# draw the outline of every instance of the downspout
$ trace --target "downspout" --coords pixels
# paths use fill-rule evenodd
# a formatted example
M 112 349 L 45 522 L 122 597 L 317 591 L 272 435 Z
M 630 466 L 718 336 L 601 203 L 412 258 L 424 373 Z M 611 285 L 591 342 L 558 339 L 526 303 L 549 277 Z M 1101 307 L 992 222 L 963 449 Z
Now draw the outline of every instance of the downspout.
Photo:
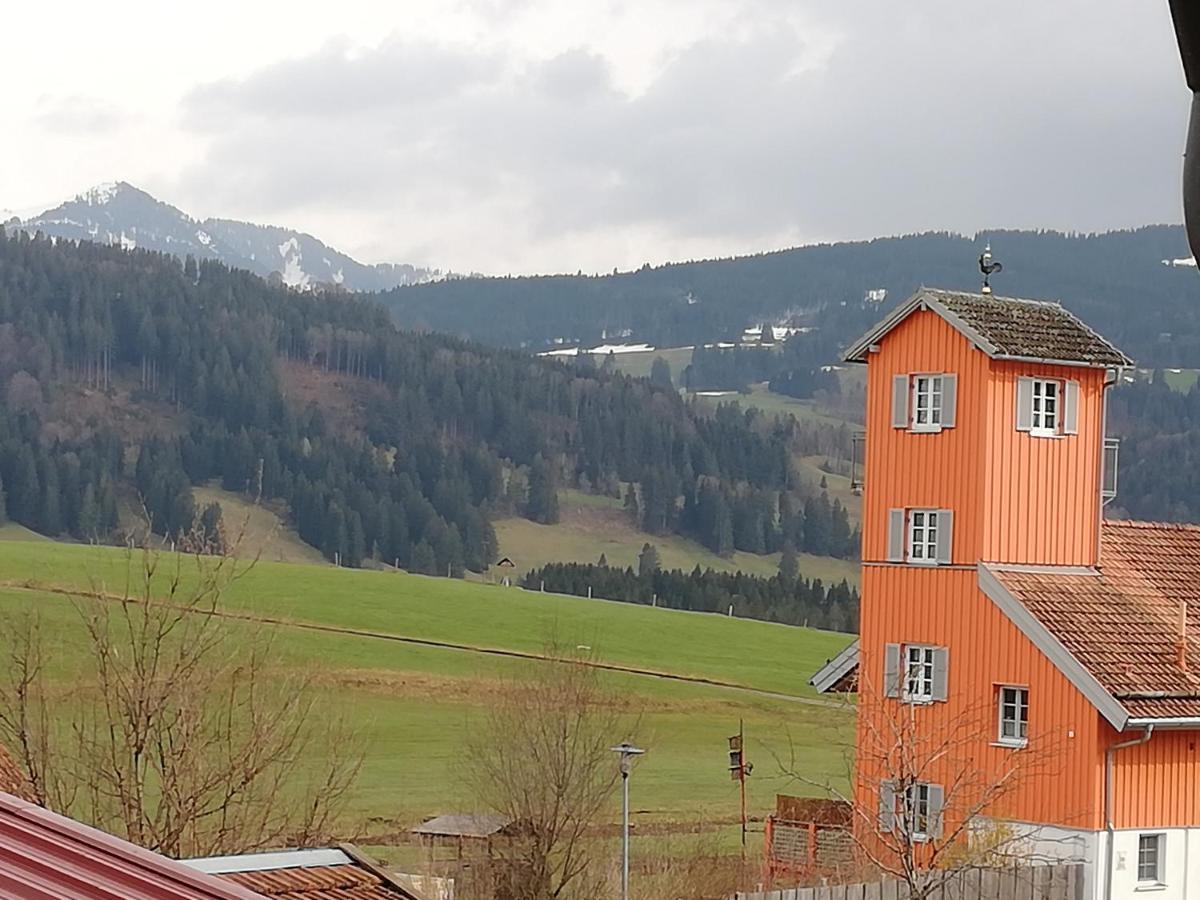
M 1145 744 L 1151 739 L 1155 727 L 1153 723 L 1146 726 L 1141 738 L 1110 745 L 1105 752 L 1104 793 L 1104 813 L 1106 836 L 1105 900 L 1112 900 L 1113 850 L 1115 831 L 1112 810 L 1113 803 L 1112 790 L 1113 757 L 1117 751 Z

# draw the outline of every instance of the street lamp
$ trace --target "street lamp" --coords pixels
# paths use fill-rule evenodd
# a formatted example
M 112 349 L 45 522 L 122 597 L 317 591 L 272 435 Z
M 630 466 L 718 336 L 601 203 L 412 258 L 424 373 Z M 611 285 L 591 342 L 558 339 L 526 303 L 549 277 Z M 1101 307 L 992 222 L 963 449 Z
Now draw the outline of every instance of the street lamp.
M 629 789 L 628 784 L 631 767 L 631 762 L 634 757 L 644 754 L 645 750 L 637 748 L 627 742 L 622 743 L 610 749 L 620 755 L 619 767 L 622 779 L 623 793 L 623 857 L 622 880 L 622 900 L 628 900 L 629 894 Z

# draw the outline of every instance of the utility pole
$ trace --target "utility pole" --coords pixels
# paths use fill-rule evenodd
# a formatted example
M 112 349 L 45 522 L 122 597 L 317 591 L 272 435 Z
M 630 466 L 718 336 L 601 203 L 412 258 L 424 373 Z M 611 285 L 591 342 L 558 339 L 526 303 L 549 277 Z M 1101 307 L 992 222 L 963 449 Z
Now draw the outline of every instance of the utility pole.
M 629 900 L 629 778 L 632 759 L 636 756 L 644 754 L 644 750 L 635 747 L 627 742 L 609 749 L 620 754 L 619 766 L 622 779 L 622 793 L 623 797 L 622 808 L 623 835 L 622 846 L 623 861 L 622 870 L 622 900 Z
M 739 733 L 728 738 L 729 750 L 729 769 L 732 780 L 738 781 L 740 790 L 740 809 L 742 856 L 745 857 L 747 838 L 746 791 L 746 778 L 752 773 L 753 764 L 746 761 L 744 749 L 744 721 L 739 719 Z

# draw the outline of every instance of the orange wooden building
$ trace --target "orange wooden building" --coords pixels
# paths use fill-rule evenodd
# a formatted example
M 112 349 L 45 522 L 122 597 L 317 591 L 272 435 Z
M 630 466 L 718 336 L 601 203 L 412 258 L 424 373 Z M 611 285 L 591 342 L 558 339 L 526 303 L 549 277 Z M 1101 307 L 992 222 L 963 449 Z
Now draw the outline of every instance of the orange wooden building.
M 1103 520 L 1104 505 L 1115 493 L 1116 447 L 1105 435 L 1106 391 L 1133 362 L 1058 304 L 922 289 L 848 350 L 846 360 L 868 366 L 864 483 L 862 603 L 860 641 L 813 677 L 819 690 L 858 688 L 856 828 L 886 854 L 902 838 L 933 859 L 949 844 L 1034 861 L 1077 860 L 1085 863 L 1087 898 L 1200 897 L 1200 528 Z

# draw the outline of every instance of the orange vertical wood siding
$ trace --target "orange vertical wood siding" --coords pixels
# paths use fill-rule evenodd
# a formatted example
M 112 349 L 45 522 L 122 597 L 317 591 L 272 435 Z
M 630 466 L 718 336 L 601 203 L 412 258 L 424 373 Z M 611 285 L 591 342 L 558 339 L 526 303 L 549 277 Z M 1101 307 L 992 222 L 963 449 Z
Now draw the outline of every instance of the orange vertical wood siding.
M 986 448 L 985 482 L 982 488 L 984 513 L 982 559 L 993 562 L 1065 565 L 1093 565 L 1097 563 L 1104 400 L 1104 371 L 1097 369 L 992 361 L 986 407 L 978 412 L 990 422 Z M 1040 437 L 1016 430 L 1017 380 L 1022 376 L 1070 380 L 1079 382 L 1078 433 L 1059 437 Z
M 1023 754 L 1017 787 L 988 812 L 994 815 L 1080 828 L 1099 828 L 1102 824 L 1102 785 L 1098 778 L 1099 717 L 1094 708 L 978 588 L 976 570 L 893 566 L 865 566 L 863 576 L 859 709 L 860 743 L 869 739 L 870 717 L 886 716 L 883 704 L 890 704 L 893 716 L 901 701 L 883 698 L 883 650 L 886 643 L 921 643 L 949 647 L 948 701 L 915 708 L 915 714 L 936 735 L 958 734 L 972 746 L 970 754 L 983 772 L 1001 773 L 1013 754 Z M 1030 745 L 1026 750 L 996 746 L 998 723 L 996 688 L 1003 684 L 1028 686 L 1030 694 Z M 869 761 L 859 754 L 859 785 L 875 786 L 888 773 L 868 771 Z M 860 795 L 859 802 L 873 808 L 878 798 Z M 955 816 L 948 796 L 947 817 Z
M 1195 731 L 1157 731 L 1146 744 L 1116 751 L 1113 760 L 1113 815 L 1115 828 L 1195 827 L 1200 824 L 1200 790 L 1195 782 L 1200 760 L 1200 735 Z M 1101 735 L 1101 760 L 1104 747 L 1138 738 L 1140 733 L 1117 733 L 1105 723 Z
M 934 312 L 917 310 L 883 339 L 879 351 L 868 358 L 867 433 L 863 518 L 863 560 L 880 561 L 887 557 L 888 509 L 904 507 L 948 508 L 954 511 L 953 561 L 972 564 L 980 558 L 982 507 L 987 419 L 984 413 L 989 379 L 989 358 Z M 949 372 L 958 375 L 956 426 L 938 433 L 912 433 L 891 427 L 892 379 L 897 374 Z

